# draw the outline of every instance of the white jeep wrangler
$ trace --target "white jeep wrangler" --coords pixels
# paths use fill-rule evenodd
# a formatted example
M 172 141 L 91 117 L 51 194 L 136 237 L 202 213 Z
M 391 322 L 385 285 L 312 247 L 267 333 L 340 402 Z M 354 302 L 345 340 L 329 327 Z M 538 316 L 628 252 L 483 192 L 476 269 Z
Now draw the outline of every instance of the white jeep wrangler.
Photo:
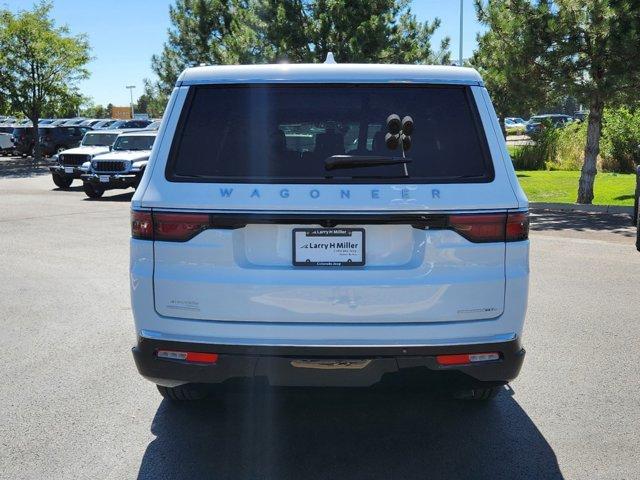
M 80 179 L 82 174 L 87 173 L 87 166 L 93 157 L 102 153 L 108 152 L 118 136 L 120 131 L 91 131 L 86 133 L 81 142 L 80 146 L 65 150 L 53 157 L 55 164 L 49 167 L 54 184 L 61 189 L 66 189 L 70 187 L 74 179 Z
M 527 302 L 529 270 L 528 202 L 517 181 L 489 96 L 477 72 L 468 68 L 406 65 L 317 64 L 197 67 L 186 70 L 177 81 L 144 176 L 132 200 L 131 292 L 137 339 L 133 354 L 140 374 L 157 384 L 162 395 L 173 400 L 195 399 L 207 394 L 206 384 L 234 381 L 300 386 L 392 386 L 405 381 L 422 386 L 443 378 L 472 399 L 488 399 L 519 373 L 524 356 L 521 340 Z
M 83 182 L 83 188 L 86 195 L 91 198 L 100 198 L 107 189 L 125 189 L 130 187 L 137 188 L 148 162 L 152 147 L 156 137 L 156 131 L 143 131 L 140 130 L 119 134 L 109 152 L 95 157 L 91 161 L 84 164 L 85 173 L 81 175 Z

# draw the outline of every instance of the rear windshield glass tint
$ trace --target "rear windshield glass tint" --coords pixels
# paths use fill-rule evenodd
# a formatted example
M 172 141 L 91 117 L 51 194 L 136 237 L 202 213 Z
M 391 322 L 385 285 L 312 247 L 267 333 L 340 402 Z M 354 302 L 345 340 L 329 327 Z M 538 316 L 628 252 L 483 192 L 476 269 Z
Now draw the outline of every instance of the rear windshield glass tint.
M 335 182 L 342 183 L 374 181 L 417 183 L 453 182 L 485 182 L 493 180 L 493 171 L 476 110 L 468 87 L 361 85 L 348 84 L 327 86 L 309 85 L 192 86 L 179 124 L 167 169 L 167 179 L 177 181 L 235 182 Z M 386 119 L 391 114 L 413 117 L 414 124 L 410 149 L 404 154 L 411 159 L 406 171 L 403 164 L 326 170 L 325 159 L 334 155 L 402 157 L 401 149 L 390 150 L 385 143 Z

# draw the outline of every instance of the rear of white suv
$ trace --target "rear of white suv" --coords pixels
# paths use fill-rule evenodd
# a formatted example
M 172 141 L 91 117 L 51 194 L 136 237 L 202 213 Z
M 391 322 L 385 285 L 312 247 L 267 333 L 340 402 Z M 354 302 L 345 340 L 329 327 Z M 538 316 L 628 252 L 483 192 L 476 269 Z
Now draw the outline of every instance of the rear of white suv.
M 241 379 L 279 385 L 326 385 L 347 386 L 392 385 L 399 380 L 421 384 L 442 378 L 469 392 L 472 398 L 486 399 L 518 374 L 524 357 L 521 340 L 528 290 L 528 204 L 514 174 L 489 97 L 476 71 L 464 68 L 399 65 L 324 65 L 199 67 L 185 71 L 176 85 L 144 176 L 132 202 L 131 294 L 138 341 L 133 350 L 139 373 L 157 384 L 164 395 L 175 400 L 201 397 L 200 385 Z

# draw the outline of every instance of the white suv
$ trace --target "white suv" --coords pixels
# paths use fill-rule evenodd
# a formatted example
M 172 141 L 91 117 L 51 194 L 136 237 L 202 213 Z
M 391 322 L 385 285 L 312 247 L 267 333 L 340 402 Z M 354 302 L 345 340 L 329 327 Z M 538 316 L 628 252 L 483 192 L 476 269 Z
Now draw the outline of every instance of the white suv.
M 490 99 L 477 72 L 468 68 L 404 65 L 315 64 L 199 67 L 186 70 L 179 79 L 167 107 L 149 163 L 132 203 L 131 294 L 138 341 L 132 351 L 140 374 L 157 384 L 162 395 L 173 400 L 200 399 L 209 383 L 260 381 L 275 385 L 311 386 L 330 385 L 343 386 L 396 385 L 399 380 L 422 385 L 442 378 L 475 399 L 488 399 L 519 373 L 524 357 L 521 338 L 527 303 L 529 267 L 528 202 L 517 181 Z
M 87 173 L 87 166 L 93 157 L 102 153 L 109 152 L 120 132 L 115 131 L 90 131 L 85 134 L 80 145 L 80 146 L 62 151 L 54 157 L 55 163 L 49 167 L 54 184 L 61 189 L 66 189 L 70 187 L 74 179 L 79 179 L 82 175 Z
M 108 152 L 97 156 L 90 161 L 86 162 L 82 167 L 86 171 L 81 176 L 83 183 L 83 190 L 88 197 L 95 199 L 100 198 L 107 189 L 125 189 L 130 187 L 137 188 L 148 162 L 152 147 L 156 138 L 156 132 L 152 131 L 138 130 L 119 134 Z

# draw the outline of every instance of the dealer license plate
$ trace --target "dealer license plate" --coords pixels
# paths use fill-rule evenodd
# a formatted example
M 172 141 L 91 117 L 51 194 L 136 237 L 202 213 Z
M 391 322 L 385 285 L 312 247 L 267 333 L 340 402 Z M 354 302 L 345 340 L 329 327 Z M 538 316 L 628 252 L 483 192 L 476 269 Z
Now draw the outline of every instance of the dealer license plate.
M 365 230 L 361 228 L 302 228 L 293 230 L 293 266 L 299 266 L 353 267 L 365 265 Z

